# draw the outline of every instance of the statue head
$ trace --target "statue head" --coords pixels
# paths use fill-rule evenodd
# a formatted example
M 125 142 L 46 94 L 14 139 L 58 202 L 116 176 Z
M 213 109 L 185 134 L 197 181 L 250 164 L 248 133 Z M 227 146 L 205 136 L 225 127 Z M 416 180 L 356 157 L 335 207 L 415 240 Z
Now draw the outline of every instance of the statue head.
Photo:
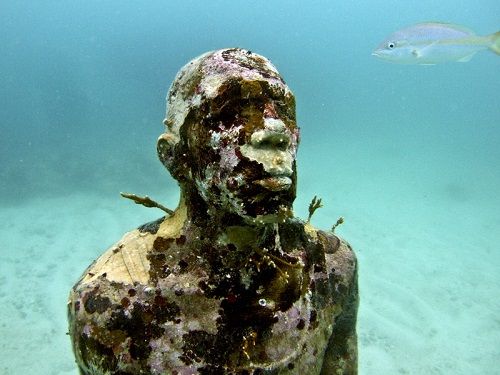
M 296 193 L 296 153 L 299 140 L 299 130 L 296 124 L 295 103 L 294 96 L 274 66 L 264 57 L 243 49 L 225 49 L 207 53 L 191 61 L 180 70 L 171 87 L 167 98 L 166 131 L 158 139 L 158 154 L 161 161 L 178 181 L 184 194 L 188 191 L 195 192 L 204 200 L 208 207 L 236 214 L 254 220 L 274 220 L 286 211 L 290 211 Z

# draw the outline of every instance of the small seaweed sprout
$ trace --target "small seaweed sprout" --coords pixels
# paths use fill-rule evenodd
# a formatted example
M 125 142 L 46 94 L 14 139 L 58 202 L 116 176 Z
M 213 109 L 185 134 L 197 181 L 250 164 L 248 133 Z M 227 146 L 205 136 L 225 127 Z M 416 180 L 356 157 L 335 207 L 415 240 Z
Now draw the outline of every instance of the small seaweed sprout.
M 344 223 L 344 219 L 343 217 L 339 217 L 339 218 L 335 224 L 333 225 L 331 229 L 332 233 L 334 233 L 336 228 L 340 225 Z
M 321 198 L 318 199 L 317 196 L 314 196 L 309 206 L 308 211 L 309 209 L 309 214 L 307 219 L 307 223 L 309 224 L 312 216 L 317 209 L 321 207 L 323 207 L 321 203 Z
M 173 215 L 174 211 L 154 201 L 147 196 L 141 197 L 134 194 L 125 193 L 121 192 L 120 195 L 125 198 L 130 199 L 136 203 L 136 204 L 140 204 L 146 207 L 151 208 L 158 208 L 162 210 L 168 214 L 169 216 Z

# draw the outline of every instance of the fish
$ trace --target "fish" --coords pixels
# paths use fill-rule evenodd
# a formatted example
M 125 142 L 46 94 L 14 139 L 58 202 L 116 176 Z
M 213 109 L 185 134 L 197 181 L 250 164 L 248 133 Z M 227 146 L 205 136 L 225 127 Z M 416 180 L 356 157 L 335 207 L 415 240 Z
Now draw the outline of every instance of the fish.
M 433 65 L 448 62 L 467 62 L 479 51 L 488 49 L 500 56 L 500 31 L 486 36 L 478 36 L 472 30 L 459 25 L 441 22 L 426 22 L 413 25 L 395 32 L 386 39 L 373 51 L 372 55 L 384 60 L 396 63 L 407 64 Z

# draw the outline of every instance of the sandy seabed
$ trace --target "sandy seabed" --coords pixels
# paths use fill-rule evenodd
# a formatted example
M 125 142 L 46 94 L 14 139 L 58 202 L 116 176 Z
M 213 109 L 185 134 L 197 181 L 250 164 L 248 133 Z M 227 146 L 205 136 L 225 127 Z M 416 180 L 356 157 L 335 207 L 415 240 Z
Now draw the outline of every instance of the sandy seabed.
M 397 185 L 398 196 L 389 188 L 378 194 L 376 189 L 371 191 L 380 198 L 367 206 L 370 196 L 361 197 L 355 189 L 344 189 L 341 184 L 336 188 L 341 192 L 333 196 L 323 196 L 324 206 L 313 218 L 313 224 L 327 230 L 341 214 L 346 217 L 346 223 L 338 229 L 338 234 L 348 239 L 356 250 L 359 259 L 361 302 L 358 324 L 360 360 L 360 374 L 499 374 L 500 342 L 500 253 L 497 248 L 500 241 L 500 215 L 495 209 L 500 203 L 480 199 L 453 186 L 442 185 L 441 193 L 425 197 L 417 196 L 409 183 L 406 191 Z M 67 332 L 66 306 L 68 291 L 83 271 L 93 260 L 127 231 L 143 223 L 161 216 L 161 212 L 136 206 L 118 197 L 77 194 L 49 199 L 34 199 L 26 203 L 2 208 L 0 218 L 0 374 L 77 374 Z M 309 200 L 316 192 L 304 184 L 302 194 L 306 199 L 298 200 L 295 209 L 304 218 Z M 356 186 L 347 177 L 343 183 L 347 186 Z M 176 202 L 174 193 L 167 201 Z

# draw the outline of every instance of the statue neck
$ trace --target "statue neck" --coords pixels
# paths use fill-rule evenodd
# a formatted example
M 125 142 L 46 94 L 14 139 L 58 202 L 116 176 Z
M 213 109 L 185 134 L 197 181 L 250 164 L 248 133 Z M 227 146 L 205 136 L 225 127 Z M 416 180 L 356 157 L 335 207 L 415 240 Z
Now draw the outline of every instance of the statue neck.
M 278 215 L 275 217 L 260 218 L 256 219 L 243 217 L 222 208 L 211 206 L 199 195 L 195 189 L 185 189 L 181 187 L 181 192 L 179 208 L 185 209 L 187 224 L 191 230 L 195 230 L 203 234 L 205 238 L 217 239 L 235 228 L 239 228 L 236 232 L 243 231 L 254 234 L 256 240 L 262 237 L 265 237 L 277 230 L 278 225 L 278 221 L 282 221 L 285 219 L 278 219 Z M 291 211 L 287 214 L 290 218 Z

